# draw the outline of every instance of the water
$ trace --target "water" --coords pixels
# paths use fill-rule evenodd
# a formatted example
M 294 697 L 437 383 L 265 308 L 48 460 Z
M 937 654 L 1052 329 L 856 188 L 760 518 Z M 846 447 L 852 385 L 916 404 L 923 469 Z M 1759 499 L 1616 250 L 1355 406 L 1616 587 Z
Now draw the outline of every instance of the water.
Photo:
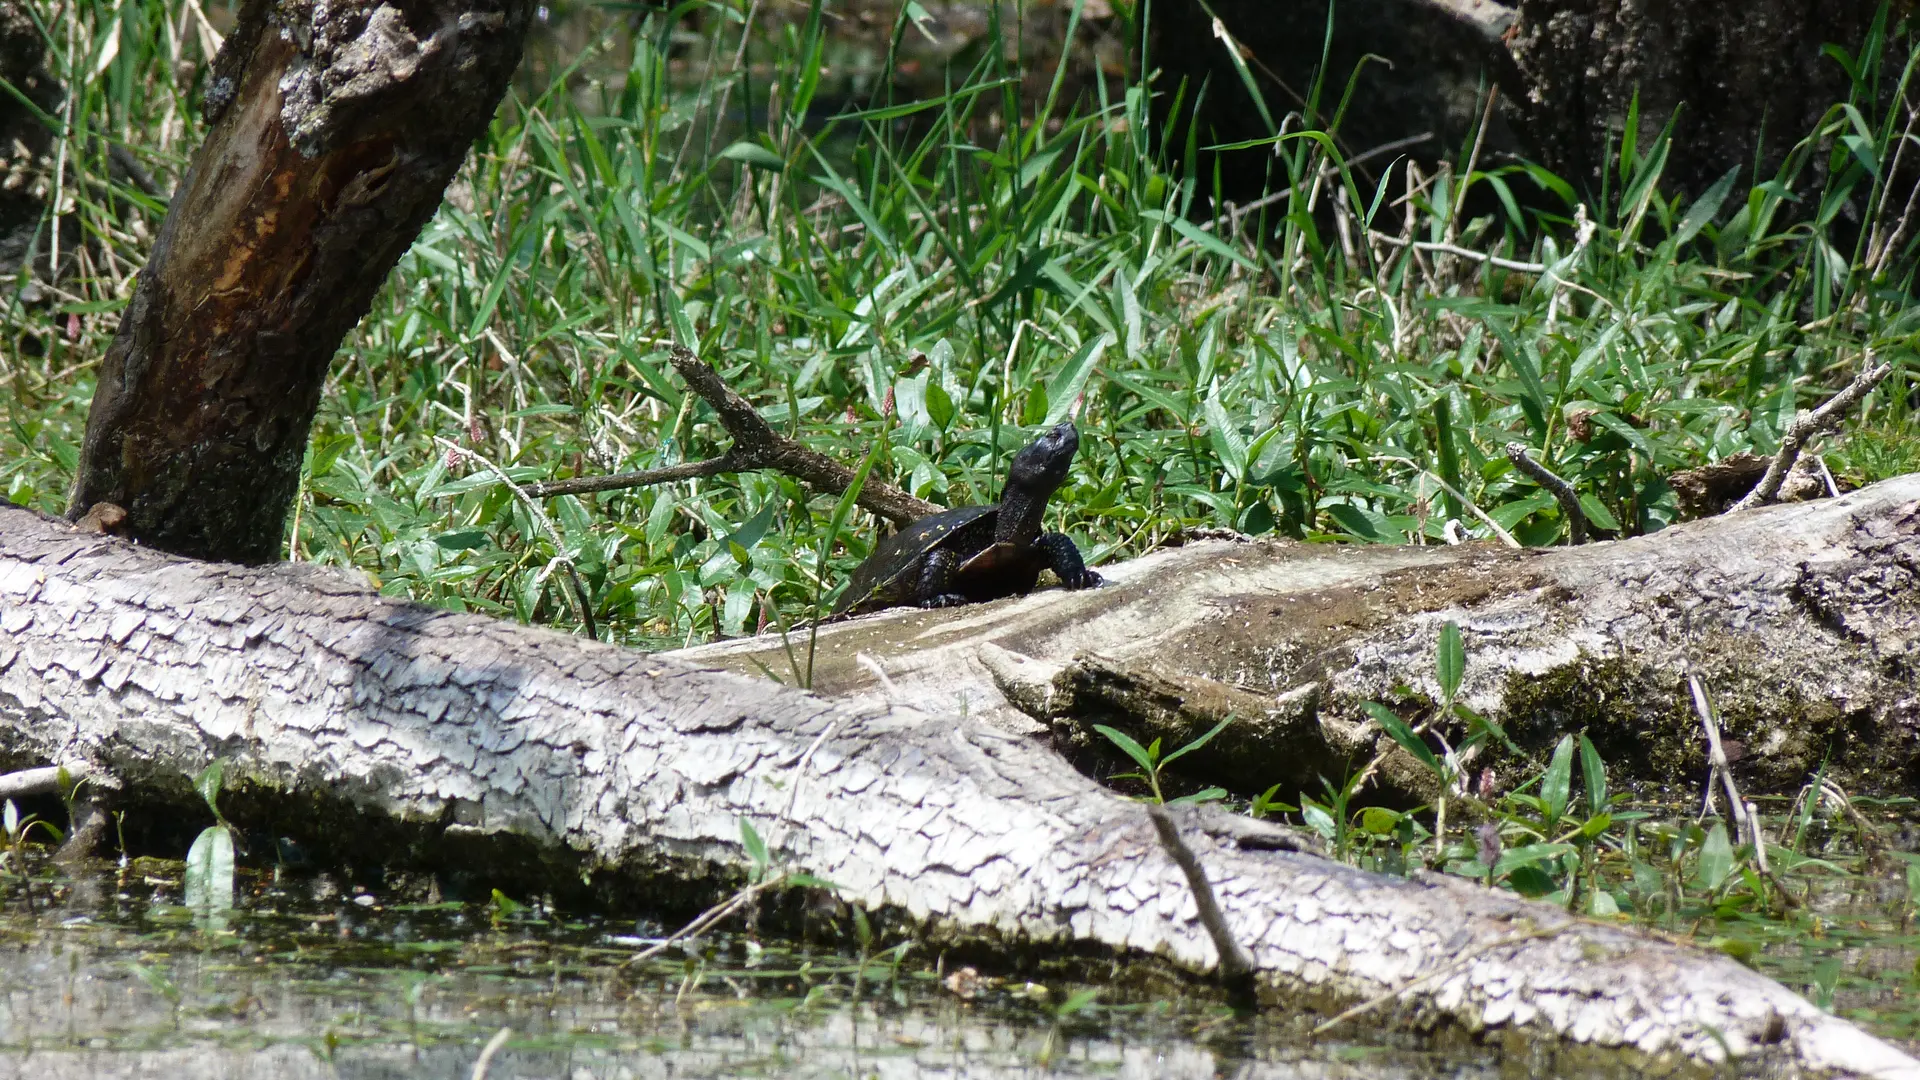
M 984 982 L 971 999 L 958 996 L 926 958 L 885 956 L 864 965 L 852 954 L 726 935 L 636 966 L 628 962 L 658 926 L 595 919 L 568 921 L 528 908 L 507 914 L 490 904 L 390 904 L 374 894 L 344 895 L 322 877 L 299 882 L 254 881 L 224 930 L 203 929 L 177 905 L 180 864 L 139 859 L 129 871 L 35 880 L 36 913 L 28 915 L 15 878 L 0 924 L 0 1077 L 470 1077 L 486 1043 L 503 1028 L 511 1033 L 487 1066 L 492 1078 L 731 1077 L 1473 1077 L 1500 1073 L 1498 1056 L 1484 1047 L 1440 1051 L 1356 1025 L 1343 1042 L 1304 1043 L 1297 1019 L 1235 1016 L 1212 1002 L 1143 997 L 1105 986 L 1101 1002 L 1063 1010 L 1079 986 Z

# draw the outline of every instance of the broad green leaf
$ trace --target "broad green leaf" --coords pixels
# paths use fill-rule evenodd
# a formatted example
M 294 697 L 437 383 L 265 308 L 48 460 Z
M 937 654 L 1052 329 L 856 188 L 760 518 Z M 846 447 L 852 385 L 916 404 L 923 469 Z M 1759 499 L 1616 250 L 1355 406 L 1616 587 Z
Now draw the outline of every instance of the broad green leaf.
M 1729 194 L 1740 171 L 1740 165 L 1731 168 L 1710 186 L 1689 208 L 1683 217 L 1673 237 L 1673 246 L 1677 248 L 1688 243 L 1707 225 L 1711 223 Z
M 1337 824 L 1329 813 L 1319 805 L 1304 800 L 1300 811 L 1305 824 L 1323 838 L 1331 842 L 1336 838 L 1338 830 Z
M 1204 402 L 1203 407 L 1207 422 L 1209 439 L 1228 475 L 1236 483 L 1244 482 L 1246 475 L 1247 463 L 1247 447 L 1245 438 L 1228 413 L 1220 395 L 1219 385 L 1215 382 Z
M 1584 732 L 1579 737 L 1579 746 L 1584 783 L 1590 815 L 1602 815 L 1607 805 L 1607 784 L 1604 760 Z
M 1040 424 L 1050 427 L 1066 419 L 1077 400 L 1091 372 L 1107 346 L 1114 339 L 1110 333 L 1102 332 L 1083 344 L 1048 384 L 1046 398 L 1049 405 Z
M 1378 703 L 1369 701 L 1362 703 L 1363 709 L 1387 732 L 1392 739 L 1435 775 L 1445 779 L 1446 769 L 1420 737 L 1395 712 Z
M 1111 727 L 1095 724 L 1094 728 L 1117 746 L 1143 769 L 1149 773 L 1153 772 L 1156 764 L 1154 755 L 1130 736 L 1123 732 Z
M 1620 524 L 1603 502 L 1590 492 L 1581 492 L 1579 496 L 1579 503 L 1588 521 L 1595 527 L 1612 532 L 1620 532 Z
M 222 789 L 225 759 L 216 759 L 196 776 L 194 782 L 195 789 L 202 797 L 210 811 L 218 821 L 223 819 L 217 805 L 217 799 Z
M 787 163 L 780 155 L 753 141 L 742 140 L 733 143 L 718 152 L 720 157 L 770 171 L 780 172 L 785 170 Z
M 1462 680 L 1464 668 L 1464 650 L 1461 633 L 1456 623 L 1450 620 L 1444 624 L 1440 633 L 1436 653 L 1436 674 L 1445 702 L 1449 705 L 1457 694 Z
M 213 916 L 232 909 L 235 877 L 234 848 L 230 831 L 224 824 L 205 828 L 196 838 L 190 848 L 185 865 L 184 880 L 185 905 L 200 916 Z
M 1556 822 L 1563 816 L 1569 799 L 1574 741 L 1572 735 L 1564 736 L 1556 746 L 1547 770 L 1542 779 L 1540 791 L 1549 822 Z
M 1696 881 L 1709 891 L 1718 889 L 1731 874 L 1734 860 L 1731 842 L 1724 822 L 1716 821 L 1708 831 L 1699 853 L 1696 872 Z
M 1207 732 L 1169 754 L 1160 762 L 1163 767 L 1186 754 L 1204 747 L 1209 742 L 1233 721 L 1234 717 L 1230 714 Z
M 955 414 L 955 406 L 950 396 L 937 379 L 929 379 L 925 391 L 925 403 L 929 417 L 936 427 L 944 431 L 950 424 Z
M 1392 834 L 1401 817 L 1397 812 L 1381 807 L 1367 807 L 1362 811 L 1360 823 L 1363 831 L 1373 836 L 1386 836 Z
M 764 879 L 770 860 L 769 852 L 764 841 L 745 816 L 739 819 L 740 830 L 743 845 L 754 867 L 754 880 L 758 881 Z

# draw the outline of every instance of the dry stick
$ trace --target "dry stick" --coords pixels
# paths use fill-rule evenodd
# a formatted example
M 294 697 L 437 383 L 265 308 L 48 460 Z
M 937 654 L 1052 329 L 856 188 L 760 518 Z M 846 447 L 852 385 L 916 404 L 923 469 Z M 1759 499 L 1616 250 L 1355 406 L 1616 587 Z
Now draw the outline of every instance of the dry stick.
M 1884 270 L 1904 232 L 1914 208 L 1916 199 L 1920 199 L 1920 185 L 1915 185 L 1910 192 L 1896 232 L 1890 235 L 1885 231 L 1887 203 L 1893 188 L 1890 182 L 1882 187 L 1873 214 L 1873 225 L 1869 238 L 1865 267 L 1869 280 L 1877 279 Z M 1890 180 L 1899 175 L 1908 144 L 1914 140 L 1916 127 L 1920 125 L 1920 110 L 1908 103 L 1906 128 L 1897 142 L 1897 149 L 1886 176 Z M 1860 299 L 1863 304 L 1869 290 L 1862 290 Z
M 1581 545 L 1587 541 L 1588 523 L 1577 494 L 1570 484 L 1530 457 L 1525 446 L 1517 442 L 1509 442 L 1505 448 L 1506 455 L 1515 466 L 1552 494 L 1559 504 L 1569 523 L 1569 540 L 1572 545 Z
M 1701 817 L 1712 811 L 1715 778 L 1722 779 L 1729 804 L 1729 814 L 1743 839 L 1752 839 L 1756 844 L 1756 850 L 1764 849 L 1754 823 L 1746 814 L 1746 805 L 1731 775 L 1724 752 L 1717 719 L 1705 688 L 1697 674 L 1688 674 L 1688 684 L 1694 706 L 1708 741 L 1710 768 Z
M 470 1073 L 471 1080 L 486 1080 L 494 1056 L 505 1044 L 512 1035 L 512 1027 L 502 1026 L 485 1045 Z
M 1466 195 L 1483 148 L 1486 131 L 1490 125 L 1492 113 L 1497 99 L 1498 84 L 1492 84 L 1488 88 L 1484 109 L 1466 165 L 1465 171 L 1458 179 L 1444 239 L 1450 247 L 1457 241 Z
M 1524 547 L 1511 533 L 1481 509 L 1469 498 L 1437 474 L 1402 456 L 1390 455 L 1375 455 L 1370 460 L 1382 462 L 1395 462 L 1414 468 L 1460 502 L 1468 511 L 1490 529 L 1506 547 L 1516 549 Z M 1449 540 L 1450 544 L 1460 541 Z
M 1411 247 L 1417 250 L 1446 254 L 1490 264 L 1499 268 L 1522 273 L 1543 274 L 1549 268 L 1543 263 L 1520 261 L 1492 255 L 1451 243 L 1424 241 L 1414 241 L 1375 231 L 1371 234 L 1374 239 L 1399 247 Z
M 788 875 L 782 873 L 739 890 L 732 897 L 709 909 L 679 930 L 636 954 L 628 960 L 628 964 L 643 963 L 680 941 L 695 937 L 743 907 L 764 892 L 786 883 Z
M 544 529 L 555 549 L 555 559 L 565 570 L 571 583 L 576 608 L 587 636 L 598 641 L 597 629 L 587 591 L 577 572 L 572 557 L 558 531 L 539 503 L 533 498 L 498 465 L 485 455 L 473 449 L 463 447 L 436 435 L 434 440 L 454 453 L 473 457 L 492 472 L 527 508 L 538 524 Z
M 538 498 L 640 487 L 678 480 L 765 469 L 784 472 L 817 491 L 828 494 L 841 494 L 853 483 L 854 470 L 775 431 L 745 399 L 729 388 L 715 371 L 682 345 L 669 346 L 671 363 L 694 392 L 715 410 L 734 444 L 719 457 L 652 470 L 545 482 L 525 486 L 528 496 Z M 900 525 L 937 513 L 941 508 L 870 476 L 857 498 L 858 505 L 879 516 Z
M 1229 205 L 1226 211 L 1197 226 L 1204 231 L 1211 231 L 1224 220 L 1232 229 L 1237 229 L 1241 220 L 1258 210 L 1290 198 L 1293 193 L 1291 187 L 1242 205 Z M 1420 134 L 1391 141 L 1371 149 L 1344 162 L 1349 170 L 1370 160 L 1434 139 L 1434 132 L 1428 131 Z M 1335 166 L 1323 166 L 1323 172 L 1335 172 Z
M 1883 363 L 1865 370 L 1846 387 L 1812 412 L 1802 410 L 1797 413 L 1782 436 L 1780 448 L 1759 483 L 1731 509 L 1736 512 L 1772 502 L 1777 496 L 1782 483 L 1804 447 L 1813 437 L 1838 424 L 1848 411 L 1869 393 L 1893 371 L 1892 365 Z M 1865 360 L 1871 364 L 1874 355 L 1870 349 Z
M 1218 968 L 1221 981 L 1233 995 L 1249 1000 L 1253 994 L 1253 962 L 1228 929 L 1214 893 L 1196 856 L 1180 837 L 1176 826 L 1162 805 L 1150 804 L 1146 808 L 1163 847 L 1184 874 L 1193 894 L 1200 921 L 1212 939 L 1219 957 Z
M 1757 809 L 1743 798 L 1738 790 L 1723 749 L 1717 717 L 1703 683 L 1696 674 L 1689 674 L 1688 679 L 1692 700 L 1708 739 L 1710 767 L 1702 813 L 1703 818 L 1711 809 L 1715 776 L 1721 780 L 1730 806 L 1729 814 L 1741 836 L 1754 847 L 1757 872 L 1772 884 L 1788 908 L 1805 906 L 1772 871 L 1767 859 L 1765 838 L 1759 822 Z
M 82 761 L 53 766 L 37 767 L 0 775 L 0 800 L 21 798 L 33 796 L 58 793 L 61 787 L 60 774 L 64 769 L 70 785 L 86 778 L 93 772 L 91 764 Z

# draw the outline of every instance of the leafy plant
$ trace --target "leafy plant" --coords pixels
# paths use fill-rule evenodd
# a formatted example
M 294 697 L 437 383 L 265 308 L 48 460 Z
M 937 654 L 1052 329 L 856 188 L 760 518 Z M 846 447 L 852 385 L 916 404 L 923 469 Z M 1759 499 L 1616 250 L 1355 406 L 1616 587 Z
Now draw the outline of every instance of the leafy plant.
M 1130 779 L 1145 781 L 1149 786 L 1153 803 L 1184 804 L 1216 801 L 1225 798 L 1227 794 L 1224 788 L 1210 787 L 1169 801 L 1164 797 L 1161 786 L 1161 776 L 1164 769 L 1174 761 L 1187 754 L 1202 748 L 1230 724 L 1234 718 L 1230 715 L 1208 731 L 1163 757 L 1161 751 L 1162 740 L 1157 737 L 1145 748 L 1126 733 L 1105 725 L 1092 725 L 1137 765 L 1140 771 L 1113 775 L 1112 780 Z
M 4 829 L 5 851 L 0 853 L 0 861 L 4 861 L 10 873 L 20 878 L 29 912 L 34 910 L 31 875 L 27 860 L 27 841 L 33 831 L 38 829 L 56 845 L 64 839 L 64 835 L 59 828 L 33 814 L 21 815 L 13 800 L 8 799 L 0 809 L 0 829 Z
M 215 760 L 195 777 L 194 786 L 215 819 L 215 824 L 204 829 L 197 835 L 188 852 L 184 872 L 184 904 L 193 914 L 197 926 L 207 930 L 222 931 L 227 928 L 227 917 L 234 907 L 235 887 L 235 843 L 232 829 L 216 803 L 223 784 L 225 760 Z

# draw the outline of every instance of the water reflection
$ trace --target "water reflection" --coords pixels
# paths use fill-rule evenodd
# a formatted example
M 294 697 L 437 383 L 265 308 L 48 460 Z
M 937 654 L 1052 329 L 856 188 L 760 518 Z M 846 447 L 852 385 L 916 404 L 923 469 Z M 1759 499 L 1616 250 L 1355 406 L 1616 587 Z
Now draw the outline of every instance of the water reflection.
M 372 897 L 261 887 L 223 935 L 199 932 L 184 909 L 150 902 L 177 890 L 164 875 L 107 876 L 56 890 L 60 902 L 28 916 L 17 893 L 0 921 L 0 1077 L 469 1077 L 483 1045 L 503 1027 L 512 1033 L 487 1068 L 490 1078 L 737 1077 L 1471 1077 L 1495 1072 L 1489 1052 L 1443 1055 L 1411 1045 L 1337 1043 L 1300 1046 L 1283 1018 L 1237 1019 L 1205 1003 L 1147 1000 L 1055 1015 L 1071 988 L 1058 985 L 1044 1002 L 1014 984 L 987 990 L 969 1002 L 954 996 L 932 972 L 806 949 L 721 940 L 632 969 L 634 923 L 567 922 L 523 912 L 501 920 L 488 905 L 393 905 Z

